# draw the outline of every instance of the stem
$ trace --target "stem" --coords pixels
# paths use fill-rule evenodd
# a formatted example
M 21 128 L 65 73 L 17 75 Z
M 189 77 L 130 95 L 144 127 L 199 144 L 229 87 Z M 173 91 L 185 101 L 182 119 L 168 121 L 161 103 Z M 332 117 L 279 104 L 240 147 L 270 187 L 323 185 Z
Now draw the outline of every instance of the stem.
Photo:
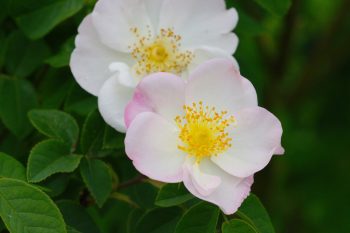
M 119 185 L 117 189 L 119 190 L 124 189 L 130 186 L 143 182 L 143 181 L 146 177 L 142 175 L 140 175 L 136 177 L 120 184 Z
M 228 217 L 223 213 L 222 214 L 223 218 L 226 223 L 230 222 L 229 221 Z

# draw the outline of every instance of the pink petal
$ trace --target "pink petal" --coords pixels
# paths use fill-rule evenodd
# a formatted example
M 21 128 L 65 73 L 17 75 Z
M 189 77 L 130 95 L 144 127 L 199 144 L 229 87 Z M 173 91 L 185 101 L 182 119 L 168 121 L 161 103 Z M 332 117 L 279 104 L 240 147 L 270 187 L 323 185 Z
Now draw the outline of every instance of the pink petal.
M 174 119 L 182 110 L 185 101 L 184 100 L 185 84 L 183 80 L 179 77 L 169 73 L 156 73 L 146 77 L 140 82 L 135 91 L 133 98 L 127 106 L 125 112 L 125 119 L 127 127 L 137 115 L 143 112 L 148 111 L 154 112 L 162 116 L 170 122 L 175 123 Z
M 205 173 L 202 172 L 198 163 L 195 162 L 193 163 L 186 162 L 188 163 L 183 166 L 187 166 L 186 170 L 187 170 L 190 176 L 192 183 L 199 194 L 203 196 L 207 196 L 209 195 L 219 186 L 221 182 L 221 178 L 217 176 L 209 175 Z
M 237 211 L 240 206 L 244 200 L 250 193 L 250 188 L 253 182 L 253 176 L 245 178 L 240 178 L 230 175 L 222 170 L 209 160 L 203 160 L 200 164 L 200 169 L 205 173 L 209 175 L 220 177 L 221 181 L 220 185 L 208 195 L 202 195 L 198 190 L 195 185 L 193 181 L 192 174 L 193 172 L 188 169 L 188 166 L 184 166 L 184 184 L 187 189 L 194 195 L 201 199 L 218 205 L 225 214 L 232 214 Z
M 217 165 L 232 175 L 240 177 L 246 177 L 252 175 L 266 166 L 277 149 L 281 147 L 281 141 L 282 129 L 280 121 L 271 113 L 262 107 L 246 108 L 235 115 L 237 124 L 230 132 L 230 136 L 232 139 L 232 147 L 224 153 L 211 158 Z
M 204 105 L 214 106 L 220 110 L 226 110 L 232 113 L 236 112 L 244 108 L 257 106 L 257 97 L 256 92 L 252 84 L 246 79 L 242 77 L 232 61 L 229 59 L 212 59 L 202 64 L 190 74 L 189 82 L 186 88 L 186 103 L 190 104 L 193 102 L 197 102 L 202 101 Z
M 125 147 L 126 153 L 133 162 L 134 166 L 143 174 L 153 179 L 165 182 L 178 182 L 182 181 L 182 167 L 186 156 L 177 149 L 178 137 L 177 139 L 178 132 L 174 125 L 170 123 L 161 116 L 151 112 L 145 112 L 136 116 L 130 125 L 126 134 L 125 143 Z

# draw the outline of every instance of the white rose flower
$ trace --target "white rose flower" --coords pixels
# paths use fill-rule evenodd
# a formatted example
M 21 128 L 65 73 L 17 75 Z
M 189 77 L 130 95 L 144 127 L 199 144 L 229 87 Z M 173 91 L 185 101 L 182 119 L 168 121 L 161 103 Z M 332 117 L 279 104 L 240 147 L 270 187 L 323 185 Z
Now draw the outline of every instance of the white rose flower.
M 237 23 L 238 18 L 236 10 L 232 8 L 227 11 L 224 0 L 99 0 L 92 13 L 87 16 L 80 25 L 75 42 L 76 47 L 72 54 L 70 64 L 73 75 L 81 87 L 98 98 L 99 109 L 105 121 L 117 130 L 125 132 L 124 111 L 126 104 L 130 101 L 135 87 L 144 76 L 156 72 L 169 72 L 184 77 L 199 64 L 214 57 L 225 57 L 233 60 L 232 55 L 235 51 L 238 43 L 236 35 L 231 32 Z

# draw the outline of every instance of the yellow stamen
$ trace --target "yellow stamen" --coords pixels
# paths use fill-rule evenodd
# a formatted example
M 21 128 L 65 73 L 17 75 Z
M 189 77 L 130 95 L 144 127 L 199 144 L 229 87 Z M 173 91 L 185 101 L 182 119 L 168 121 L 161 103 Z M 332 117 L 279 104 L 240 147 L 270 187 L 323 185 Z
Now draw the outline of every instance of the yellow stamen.
M 194 56 L 192 52 L 188 51 L 181 51 L 181 36 L 175 34 L 172 29 L 161 29 L 159 33 L 156 37 L 153 37 L 151 31 L 149 30 L 146 36 L 141 35 L 138 28 L 130 28 L 131 32 L 136 36 L 137 42 L 129 47 L 132 49 L 131 56 L 135 59 L 136 63 L 134 67 L 135 73 L 140 76 L 144 76 L 151 73 L 158 72 L 168 72 L 176 74 L 180 74 L 187 69 L 188 66 L 191 62 Z
M 184 105 L 184 110 L 185 114 L 182 116 L 176 116 L 175 121 L 180 130 L 179 137 L 182 143 L 178 145 L 178 149 L 182 150 L 191 156 L 195 156 L 197 162 L 200 162 L 205 157 L 217 156 L 225 151 L 233 145 L 231 143 L 232 139 L 226 131 L 227 127 L 236 122 L 234 116 L 226 116 L 228 112 L 226 111 L 217 112 L 215 107 L 203 106 L 203 102 L 199 102 L 199 104 L 193 103 L 192 106 Z

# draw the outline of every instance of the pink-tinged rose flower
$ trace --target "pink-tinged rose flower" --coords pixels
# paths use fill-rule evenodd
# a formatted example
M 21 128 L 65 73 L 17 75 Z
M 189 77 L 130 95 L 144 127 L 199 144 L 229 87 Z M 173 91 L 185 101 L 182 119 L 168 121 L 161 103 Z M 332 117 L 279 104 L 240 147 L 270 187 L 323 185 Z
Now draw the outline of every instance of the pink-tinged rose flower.
M 211 58 L 224 57 L 233 59 L 231 55 L 235 52 L 238 42 L 236 35 L 231 32 L 237 23 L 238 17 L 235 9 L 226 9 L 224 0 L 99 0 L 91 14 L 84 19 L 79 28 L 75 43 L 76 47 L 72 54 L 70 64 L 73 75 L 83 89 L 98 97 L 99 110 L 106 122 L 119 131 L 124 132 L 125 126 L 123 117 L 126 104 L 131 99 L 135 86 L 144 76 L 156 72 L 169 72 L 183 77 L 197 65 Z
M 125 112 L 125 118 L 128 128 L 125 141 L 126 152 L 136 168 L 142 173 L 150 178 L 164 182 L 183 182 L 188 190 L 197 197 L 216 204 L 227 214 L 234 213 L 249 193 L 253 180 L 253 175 L 267 165 L 273 154 L 284 152 L 281 146 L 282 127 L 279 120 L 271 113 L 257 105 L 257 97 L 255 89 L 247 79 L 243 78 L 230 60 L 222 59 L 213 59 L 202 64 L 189 75 L 188 81 L 170 73 L 156 73 L 144 78 L 138 85 L 132 100 L 127 106 Z

